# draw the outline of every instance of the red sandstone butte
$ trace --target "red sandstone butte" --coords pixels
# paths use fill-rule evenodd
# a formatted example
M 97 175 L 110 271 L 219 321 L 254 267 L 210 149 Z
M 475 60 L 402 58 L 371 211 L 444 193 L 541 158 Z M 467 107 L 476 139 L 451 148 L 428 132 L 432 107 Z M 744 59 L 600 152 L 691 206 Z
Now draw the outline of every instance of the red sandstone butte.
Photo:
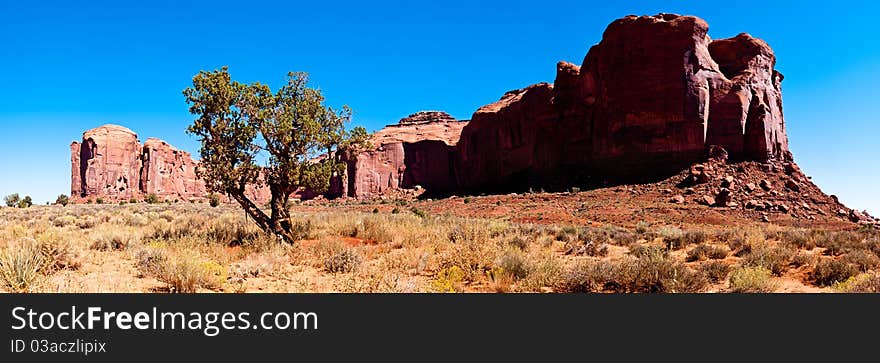
M 193 160 L 189 153 L 182 151 L 159 139 L 149 138 L 142 146 L 139 142 L 137 134 L 127 128 L 116 125 L 105 125 L 85 132 L 81 142 L 72 142 L 71 147 L 71 196 L 76 200 L 105 198 L 109 201 L 126 201 L 130 199 L 141 199 L 147 195 L 154 194 L 161 200 L 203 200 L 209 196 L 204 182 L 197 177 L 198 162 Z M 254 185 L 248 187 L 246 192 L 252 199 L 261 203 L 271 199 L 267 187 Z
M 705 159 L 709 145 L 722 146 L 734 160 L 790 160 L 781 102 L 781 74 L 775 70 L 775 56 L 766 43 L 743 33 L 731 39 L 710 40 L 706 22 L 696 17 L 661 14 L 653 16 L 629 16 L 615 21 L 608 26 L 600 43 L 591 48 L 580 67 L 566 62 L 559 62 L 555 84 L 542 83 L 506 93 L 500 101 L 480 108 L 462 133 L 455 167 L 459 189 L 494 189 L 501 185 L 509 186 L 540 185 L 614 179 L 630 179 L 675 172 L 698 160 Z

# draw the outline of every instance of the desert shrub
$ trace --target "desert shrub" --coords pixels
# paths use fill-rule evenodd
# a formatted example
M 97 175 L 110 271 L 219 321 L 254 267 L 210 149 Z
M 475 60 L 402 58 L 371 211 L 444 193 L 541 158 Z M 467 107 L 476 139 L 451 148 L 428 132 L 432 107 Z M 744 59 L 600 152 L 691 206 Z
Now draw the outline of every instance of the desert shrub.
M 712 246 L 705 244 L 700 244 L 692 249 L 687 253 L 686 261 L 690 262 L 703 260 L 707 259 L 711 259 L 715 260 L 722 259 L 726 258 L 728 254 L 728 250 L 726 248 L 718 246 Z
M 637 233 L 642 235 L 648 233 L 650 230 L 650 223 L 645 221 L 640 221 L 636 223 L 634 230 Z
M 246 244 L 258 238 L 262 235 L 262 231 L 257 227 L 242 220 L 232 220 L 222 219 L 218 222 L 214 222 L 209 224 L 206 229 L 202 232 L 202 221 L 190 219 L 189 220 L 180 222 L 173 224 L 174 228 L 171 228 L 171 235 L 165 237 L 178 238 L 186 236 L 197 236 L 201 233 L 204 233 L 205 238 L 215 243 L 228 246 L 238 246 Z
M 811 232 L 808 230 L 800 228 L 780 231 L 776 236 L 783 244 L 792 248 L 812 250 L 815 246 Z
M 880 259 L 872 252 L 865 250 L 855 250 L 842 256 L 842 260 L 857 267 L 862 272 L 866 272 L 880 266 Z
M 104 204 L 104 199 L 102 198 L 97 198 L 95 202 L 96 204 L 100 205 Z
M 448 293 L 463 292 L 463 282 L 465 273 L 462 269 L 456 266 L 453 266 L 439 271 L 434 279 L 432 279 L 429 285 L 429 289 L 433 292 Z
M 816 234 L 815 239 L 816 246 L 826 248 L 824 254 L 831 256 L 839 256 L 852 251 L 867 248 L 860 243 L 863 241 L 863 235 L 855 231 L 838 231 L 836 232 L 821 232 Z
M 137 204 L 138 202 L 138 200 L 134 198 L 132 198 L 127 202 L 130 204 Z
M 466 204 L 468 204 L 472 202 L 472 199 L 470 197 L 466 197 L 463 199 L 463 203 Z
M 627 259 L 618 264 L 615 276 L 615 282 L 620 291 L 657 293 L 664 292 L 688 293 L 701 291 L 708 283 L 706 278 L 698 272 L 693 271 L 681 264 L 674 262 L 665 255 L 660 253 L 650 253 L 636 259 Z
M 150 193 L 145 197 L 144 202 L 150 204 L 156 204 L 160 202 L 160 201 L 157 195 L 153 193 Z
M 359 255 L 358 255 L 352 250 L 346 249 L 328 258 L 324 262 L 324 267 L 328 272 L 335 273 L 348 273 L 353 272 L 360 268 L 362 261 Z
M 69 215 L 63 215 L 65 216 L 60 216 L 56 218 L 53 222 L 54 226 L 59 227 L 63 227 L 75 225 L 77 224 L 77 220 L 76 217 Z
M 811 273 L 810 276 L 818 286 L 829 286 L 837 282 L 844 281 L 857 274 L 858 272 L 858 268 L 842 260 L 834 259 L 824 259 L 819 262 Z
M 701 244 L 709 239 L 709 234 L 702 230 L 687 230 L 682 237 L 684 246 L 694 244 Z
M 31 197 L 30 196 L 26 196 L 18 202 L 18 208 L 23 208 L 21 209 L 27 208 L 31 208 L 29 207 L 33 206 L 33 201 Z
M 77 220 L 76 225 L 81 229 L 90 229 L 95 227 L 97 223 L 96 222 L 94 218 L 90 216 L 84 216 Z
M 811 264 L 815 261 L 816 257 L 807 253 L 801 252 L 796 252 L 792 258 L 791 262 L 791 266 L 795 267 L 799 267 Z
M 210 289 L 218 289 L 226 279 L 227 273 L 225 267 L 213 261 L 204 259 L 194 251 L 182 250 L 174 253 L 153 247 L 148 247 L 137 254 L 137 264 L 142 273 L 151 276 L 168 285 L 170 292 L 177 293 L 195 293 L 199 287 Z
M 524 237 L 519 235 L 515 235 L 507 241 L 509 245 L 519 249 L 522 250 L 526 249 L 528 247 L 529 241 L 525 238 Z
M 15 246 L 11 246 L 0 250 L 0 281 L 7 290 L 14 293 L 26 293 L 31 291 L 34 283 L 39 277 L 42 270 L 45 265 L 45 258 L 37 246 L 31 243 L 21 243 Z
M 764 245 L 753 247 L 750 253 L 743 257 L 742 265 L 748 267 L 759 267 L 768 269 L 775 275 L 782 275 L 789 267 L 795 254 L 794 251 L 780 247 L 771 247 Z
M 750 253 L 753 247 L 765 244 L 766 238 L 764 233 L 756 229 L 749 229 L 743 230 L 738 229 L 734 230 L 727 230 L 716 234 L 716 239 L 720 241 L 726 242 L 728 246 L 735 256 L 740 257 L 744 256 Z
M 660 246 L 651 244 L 641 244 L 635 245 L 635 244 L 629 246 L 630 255 L 639 258 L 646 256 L 661 254 L 662 255 L 666 255 L 669 251 L 664 247 Z
M 400 214 L 401 210 L 399 208 L 395 207 L 391 212 L 393 214 Z
M 502 271 L 508 274 L 516 280 L 519 280 L 527 277 L 530 272 L 524 255 L 520 250 L 508 249 L 503 252 L 499 257 L 496 266 L 502 269 Z
M 380 217 L 366 217 L 358 225 L 354 236 L 366 240 L 373 241 L 379 243 L 385 243 L 393 241 L 394 236 L 389 227 L 388 221 Z
M 555 236 L 557 241 L 566 242 L 570 242 L 576 240 L 578 237 L 579 232 L 577 228 L 573 226 L 566 226 L 561 228 L 556 231 Z
M 713 283 L 718 283 L 726 279 L 730 271 L 730 265 L 726 263 L 719 261 L 710 261 L 700 265 L 699 270 Z
M 672 250 L 676 250 L 686 246 L 685 232 L 678 228 L 669 226 L 664 226 L 657 230 L 658 236 L 662 238 L 668 249 Z
M 559 289 L 564 292 L 581 293 L 600 292 L 605 289 L 605 284 L 614 280 L 615 270 L 614 265 L 609 262 L 580 261 L 564 272 L 558 284 Z
M 300 240 L 315 239 L 317 236 L 317 231 L 315 227 L 310 219 L 303 220 L 293 222 L 291 228 L 291 234 L 295 239 Z
M 448 237 L 451 243 L 441 254 L 440 258 L 441 268 L 456 266 L 464 270 L 466 281 L 471 281 L 493 267 L 499 252 L 499 247 L 489 236 L 488 230 L 477 223 L 455 224 L 450 231 Z
M 563 270 L 562 262 L 558 259 L 556 255 L 549 254 L 545 255 L 533 256 L 528 259 L 528 276 L 521 282 L 524 287 L 533 291 L 546 287 L 555 287 L 560 280 Z
M 771 277 L 772 271 L 762 267 L 740 267 L 731 271 L 729 279 L 730 285 L 730 291 L 736 293 L 767 293 L 772 292 L 777 288 Z
M 220 204 L 220 197 L 215 194 L 210 194 L 209 197 L 209 204 L 210 206 L 215 208 L 219 206 Z
M 68 196 L 64 194 L 60 194 L 56 199 L 55 204 L 59 205 L 66 206 L 69 204 L 69 198 Z
M 78 251 L 69 239 L 52 232 L 47 232 L 37 236 L 36 245 L 43 257 L 44 263 L 44 271 L 48 273 L 65 269 L 72 270 L 78 269 L 81 265 Z
M 145 216 L 139 213 L 134 213 L 126 216 L 125 221 L 126 225 L 133 227 L 141 227 L 145 226 L 149 224 L 149 219 Z
M 411 210 L 411 212 L 418 216 L 422 218 L 426 218 L 427 216 L 427 214 L 423 211 L 415 207 L 414 206 Z
M 874 272 L 864 273 L 851 277 L 844 281 L 833 283 L 832 288 L 836 291 L 846 293 L 880 293 L 880 273 Z
M 124 250 L 141 241 L 141 236 L 122 230 L 114 229 L 102 231 L 93 235 L 92 240 L 91 249 L 100 251 L 117 250 Z
M 6 196 L 4 198 L 5 203 L 7 207 L 14 207 L 18 206 L 18 205 L 21 200 L 21 199 L 18 193 L 14 193 Z

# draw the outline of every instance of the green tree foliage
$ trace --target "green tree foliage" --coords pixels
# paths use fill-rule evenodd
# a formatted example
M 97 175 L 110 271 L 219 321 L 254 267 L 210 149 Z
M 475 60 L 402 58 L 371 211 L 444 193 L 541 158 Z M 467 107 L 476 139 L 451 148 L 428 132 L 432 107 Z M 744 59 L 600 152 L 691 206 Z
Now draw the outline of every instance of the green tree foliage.
M 159 199 L 157 195 L 152 193 L 150 194 L 149 194 L 145 197 L 144 201 L 149 204 L 155 204 L 159 203 Z
M 32 198 L 30 196 L 26 196 L 18 202 L 18 207 L 21 208 L 28 208 L 32 206 L 33 204 Z
M 19 194 L 15 193 L 15 194 L 8 195 L 4 197 L 4 200 L 7 207 L 17 207 L 21 199 L 20 198 Z
M 347 132 L 345 125 L 350 122 L 352 113 L 346 105 L 338 111 L 326 105 L 320 90 L 308 86 L 308 74 L 301 72 L 289 72 L 287 83 L 275 92 L 260 82 L 246 85 L 232 80 L 227 67 L 217 70 L 200 72 L 192 79 L 192 87 L 185 89 L 183 93 L 193 115 L 198 116 L 187 130 L 201 141 L 201 165 L 197 172 L 211 192 L 226 194 L 239 203 L 262 229 L 276 235 L 290 243 L 294 242 L 288 206 L 291 195 L 301 188 L 308 188 L 317 193 L 324 193 L 329 188 L 332 175 L 343 172 L 342 155 L 367 146 L 369 135 L 361 126 Z M 265 212 L 244 194 L 247 184 L 266 184 L 271 192 L 270 215 Z M 257 155 L 262 152 L 269 156 L 266 166 L 257 165 Z
M 69 204 L 69 198 L 68 196 L 64 194 L 60 194 L 56 199 L 55 204 L 59 205 L 66 206 Z

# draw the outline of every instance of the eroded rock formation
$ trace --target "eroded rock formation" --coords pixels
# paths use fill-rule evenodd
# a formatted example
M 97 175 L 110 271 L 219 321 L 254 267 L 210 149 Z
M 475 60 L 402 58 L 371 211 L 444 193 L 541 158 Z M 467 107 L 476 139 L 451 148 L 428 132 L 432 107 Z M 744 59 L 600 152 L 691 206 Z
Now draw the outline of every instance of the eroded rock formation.
M 463 131 L 458 147 L 456 167 L 459 187 L 466 189 L 492 189 L 498 186 L 550 185 L 581 180 L 592 181 L 636 179 L 647 176 L 674 173 L 694 162 L 706 158 L 710 145 L 722 146 L 734 160 L 790 160 L 781 102 L 781 74 L 774 69 L 775 57 L 767 44 L 746 34 L 727 39 L 711 41 L 705 21 L 696 17 L 661 14 L 654 16 L 629 16 L 615 21 L 607 28 L 600 43 L 591 48 L 580 67 L 566 62 L 559 62 L 555 84 L 542 83 L 506 93 L 500 101 L 480 108 Z
M 396 125 L 390 125 L 373 134 L 372 141 L 374 149 L 347 158 L 347 172 L 337 184 L 342 185 L 337 195 L 356 197 L 368 197 L 391 193 L 420 186 L 429 190 L 448 191 L 454 190 L 456 186 L 453 162 L 454 147 L 467 122 L 456 120 L 445 112 L 426 111 L 414 114 L 403 119 Z
M 638 181 L 652 178 L 670 176 L 708 158 L 722 156 L 733 161 L 791 162 L 782 110 L 781 83 L 783 77 L 775 68 L 775 57 L 768 44 L 745 33 L 729 39 L 710 40 L 706 22 L 696 17 L 661 14 L 653 16 L 630 16 L 614 21 L 606 30 L 601 41 L 590 49 L 580 66 L 560 61 L 554 83 L 537 84 L 505 93 L 499 101 L 477 109 L 470 121 L 459 121 L 442 111 L 425 111 L 413 114 L 373 134 L 373 149 L 354 155 L 345 155 L 346 172 L 332 179 L 330 196 L 370 197 L 412 190 L 418 186 L 435 193 L 522 190 L 528 187 L 566 188 L 574 186 Z M 82 144 L 72 144 L 72 188 L 76 196 L 109 195 L 123 198 L 148 193 L 186 198 L 203 196 L 205 186 L 194 177 L 197 165 L 189 155 L 153 138 L 141 147 L 134 132 L 117 126 L 106 126 L 85 133 Z M 250 192 L 261 196 L 259 188 Z
M 85 200 L 101 198 L 110 201 L 127 201 L 131 199 L 141 199 L 153 193 L 161 200 L 204 200 L 209 196 L 204 183 L 196 176 L 198 162 L 193 160 L 189 153 L 182 151 L 159 139 L 150 138 L 141 146 L 136 133 L 124 127 L 116 125 L 105 125 L 83 133 L 82 142 L 72 142 L 71 147 L 71 158 L 72 172 L 71 195 L 74 200 Z M 255 201 L 264 202 L 269 200 L 268 188 L 253 185 L 247 192 Z

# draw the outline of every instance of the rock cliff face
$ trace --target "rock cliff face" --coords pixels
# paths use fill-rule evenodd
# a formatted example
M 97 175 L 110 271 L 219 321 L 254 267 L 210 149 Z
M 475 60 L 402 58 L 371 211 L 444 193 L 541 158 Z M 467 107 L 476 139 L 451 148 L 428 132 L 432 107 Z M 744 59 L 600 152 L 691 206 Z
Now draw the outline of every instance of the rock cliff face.
M 75 142 L 71 144 L 72 173 L 72 196 L 111 196 L 122 199 L 140 196 L 139 184 L 142 161 L 140 157 L 142 148 L 135 133 L 124 127 L 113 125 L 107 125 L 88 131 L 83 134 L 82 142 Z
M 447 191 L 455 190 L 456 184 L 454 175 L 453 158 L 454 146 L 458 141 L 462 129 L 467 125 L 467 121 L 458 121 L 446 113 L 437 111 L 422 111 L 403 119 L 396 125 L 390 125 L 375 133 L 372 138 L 374 149 L 347 158 L 347 172 L 337 184 L 342 186 L 336 196 L 369 197 L 391 193 L 420 186 L 430 190 Z
M 207 193 L 204 182 L 198 179 L 196 175 L 197 162 L 193 161 L 189 153 L 181 151 L 161 140 L 150 137 L 144 144 L 142 153 L 143 167 L 140 177 L 140 190 L 144 193 L 165 196 L 173 196 L 185 199 L 206 197 Z
M 199 163 L 193 160 L 189 153 L 182 151 L 159 139 L 150 138 L 141 146 L 136 133 L 124 127 L 115 125 L 105 125 L 83 133 L 82 142 L 72 142 L 71 147 L 71 197 L 79 201 L 101 198 L 111 201 L 127 201 L 131 199 L 143 199 L 146 195 L 154 194 L 161 200 L 205 200 L 208 195 L 204 182 L 198 179 L 196 172 Z M 248 188 L 247 192 L 255 201 L 264 202 L 270 200 L 268 188 L 256 186 Z
M 505 94 L 500 101 L 480 108 L 463 131 L 457 150 L 456 171 L 459 187 L 465 189 L 493 189 L 498 186 L 551 185 L 565 182 L 639 179 L 648 176 L 675 173 L 690 164 L 705 158 L 711 144 L 723 147 L 733 160 L 751 160 L 790 159 L 782 114 L 780 82 L 783 76 L 774 69 L 775 57 L 767 44 L 746 34 L 729 39 L 712 41 L 707 35 L 708 25 L 697 17 L 662 14 L 654 16 L 630 16 L 614 21 L 606 30 L 600 43 L 591 48 L 580 67 L 563 61 L 557 65 L 557 77 L 554 84 L 539 84 Z

